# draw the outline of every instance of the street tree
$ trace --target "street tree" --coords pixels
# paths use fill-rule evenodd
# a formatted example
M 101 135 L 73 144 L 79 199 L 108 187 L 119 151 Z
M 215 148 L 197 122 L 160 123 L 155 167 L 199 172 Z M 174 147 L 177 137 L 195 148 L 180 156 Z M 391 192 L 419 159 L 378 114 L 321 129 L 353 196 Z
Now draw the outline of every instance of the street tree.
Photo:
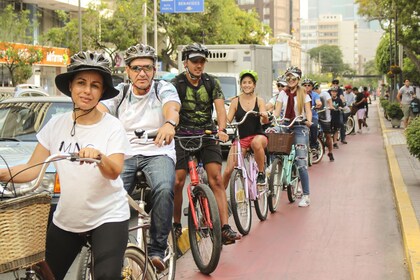
M 413 63 L 420 73 L 420 23 L 420 1 L 404 0 L 377 0 L 373 1 L 369 0 L 355 0 L 359 5 L 359 14 L 366 17 L 369 20 L 378 20 L 383 30 L 387 32 L 393 32 L 393 36 L 397 39 L 398 43 L 404 47 L 404 53 Z M 395 28 L 398 32 L 396 37 Z
M 351 67 L 345 65 L 343 61 L 343 56 L 341 51 L 339 47 L 335 45 L 322 45 L 311 49 L 309 51 L 310 58 L 321 64 L 321 73 L 331 73 L 335 77 L 347 70 Z
M 173 67 L 177 67 L 175 60 L 177 46 L 197 42 L 208 44 L 262 44 L 265 39 L 271 31 L 269 27 L 262 23 L 255 11 L 248 12 L 240 9 L 234 0 L 209 0 L 205 2 L 205 11 L 202 13 L 195 13 L 161 14 L 158 16 L 159 22 L 165 32 L 169 40 L 169 44 L 162 52 L 164 62 L 170 63 Z
M 249 13 L 239 9 L 234 0 L 207 0 L 205 4 L 205 12 L 201 13 L 158 14 L 158 27 L 159 37 L 169 41 L 159 55 L 164 64 L 177 68 L 176 57 L 176 49 L 178 45 L 187 44 L 191 42 L 203 42 L 207 44 L 261 44 L 270 31 L 268 26 L 261 23 L 255 11 Z M 116 63 L 116 52 L 124 51 L 130 46 L 142 41 L 143 34 L 142 28 L 143 24 L 147 24 L 149 35 L 154 32 L 152 23 L 153 15 L 153 0 L 148 0 L 148 8 L 147 17 L 142 16 L 144 1 L 132 0 L 117 0 L 113 7 L 113 11 L 105 14 L 100 12 L 106 10 L 105 5 L 98 6 L 92 5 L 83 13 L 82 20 L 83 49 L 91 49 L 102 50 L 108 53 L 113 61 L 113 67 Z M 77 52 L 79 48 L 78 35 L 78 19 L 69 17 L 66 13 L 61 12 L 60 16 L 65 26 L 57 28 L 52 28 L 43 36 L 44 42 L 52 45 L 70 48 L 72 53 Z
M 12 81 L 13 86 L 23 82 L 30 78 L 32 74 L 31 66 L 35 63 L 40 62 L 43 57 L 42 51 L 29 44 L 27 48 L 16 48 L 14 43 L 23 43 L 32 44 L 33 40 L 32 36 L 27 34 L 33 34 L 33 30 L 37 25 L 36 21 L 31 22 L 29 18 L 29 10 L 24 10 L 17 13 L 14 10 L 12 5 L 8 5 L 3 11 L 0 11 L 0 32 L 0 60 L 5 61 L 5 66 L 9 71 Z

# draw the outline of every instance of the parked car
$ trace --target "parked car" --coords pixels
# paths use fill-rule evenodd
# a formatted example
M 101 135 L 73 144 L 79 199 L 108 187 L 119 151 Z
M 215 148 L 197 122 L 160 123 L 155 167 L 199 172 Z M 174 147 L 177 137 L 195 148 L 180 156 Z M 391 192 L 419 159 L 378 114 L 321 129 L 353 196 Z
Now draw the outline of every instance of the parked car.
M 2 158 L 0 160 L 0 168 L 4 168 L 27 162 L 32 154 L 38 142 L 36 136 L 40 130 L 52 117 L 72 110 L 73 104 L 69 97 L 20 97 L 18 98 L 10 98 L 0 102 L 0 154 Z M 36 192 L 48 191 L 52 196 L 52 209 L 54 210 L 59 197 L 59 185 L 56 176 L 56 171 L 53 164 L 50 164 L 41 185 Z M 8 187 L 18 190 L 20 188 L 27 187 L 35 182 L 26 183 L 15 183 L 14 186 L 9 183 Z M 4 195 L 0 192 L 0 200 L 4 199 Z
M 13 95 L 15 97 L 20 97 L 41 96 L 46 96 L 50 95 L 41 87 L 33 84 L 20 84 L 15 87 Z

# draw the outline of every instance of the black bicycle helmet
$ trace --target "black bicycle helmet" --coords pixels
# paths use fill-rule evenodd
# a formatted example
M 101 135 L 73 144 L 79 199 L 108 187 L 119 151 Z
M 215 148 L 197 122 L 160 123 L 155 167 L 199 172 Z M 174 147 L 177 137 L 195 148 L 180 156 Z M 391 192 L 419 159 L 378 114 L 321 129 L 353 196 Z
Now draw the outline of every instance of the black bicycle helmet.
M 128 48 L 125 53 L 124 57 L 125 63 L 126 65 L 130 65 L 131 61 L 138 58 L 149 58 L 153 60 L 154 64 L 155 64 L 157 60 L 157 56 L 154 48 L 148 45 L 140 43 L 140 44 L 135 45 Z
M 309 84 L 313 86 L 314 84 L 312 80 L 308 78 L 304 78 L 301 83 L 302 85 L 307 84 Z
M 286 71 L 284 75 L 286 76 L 290 74 L 291 74 L 296 77 L 300 79 L 302 75 L 302 72 L 298 67 L 292 66 L 293 67 L 289 67 Z
M 72 56 L 70 60 L 70 63 L 67 68 L 67 72 L 57 75 L 55 79 L 55 83 L 57 87 L 60 91 L 66 95 L 71 97 L 71 94 L 69 86 L 70 82 L 72 81 L 74 76 L 77 72 L 88 71 L 97 71 L 101 74 L 103 78 L 104 88 L 104 92 L 100 100 L 110 99 L 118 95 L 119 91 L 114 88 L 112 81 L 110 66 L 110 61 L 106 58 L 101 53 L 89 51 L 81 51 Z
M 287 86 L 287 83 L 285 75 L 281 75 L 283 76 L 279 76 L 276 81 L 277 86 Z
M 183 61 L 193 57 L 202 57 L 206 59 L 210 53 L 207 47 L 199 43 L 194 43 L 184 47 L 182 50 L 182 59 Z
M 319 89 L 320 85 L 317 81 L 313 80 L 313 86 L 314 90 Z

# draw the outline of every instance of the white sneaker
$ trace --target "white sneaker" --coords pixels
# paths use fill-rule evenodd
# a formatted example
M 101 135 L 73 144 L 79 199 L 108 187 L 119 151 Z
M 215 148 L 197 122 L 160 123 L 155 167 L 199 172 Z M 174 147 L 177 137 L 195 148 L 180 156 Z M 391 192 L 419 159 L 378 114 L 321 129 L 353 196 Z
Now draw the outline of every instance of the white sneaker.
M 298 205 L 300 207 L 306 207 L 310 205 L 310 200 L 309 195 L 303 195 L 301 200 L 300 201 Z

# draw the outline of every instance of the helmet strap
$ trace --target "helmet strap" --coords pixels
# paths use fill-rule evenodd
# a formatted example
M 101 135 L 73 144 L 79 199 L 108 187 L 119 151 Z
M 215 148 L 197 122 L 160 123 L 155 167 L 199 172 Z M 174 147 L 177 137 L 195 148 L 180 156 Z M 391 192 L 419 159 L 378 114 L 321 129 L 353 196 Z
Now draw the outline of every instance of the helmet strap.
M 195 81 L 200 79 L 201 77 L 202 76 L 197 76 L 193 74 L 190 72 L 188 67 L 186 66 L 185 65 L 186 72 L 189 76 L 191 79 Z
M 75 107 L 75 105 L 73 102 L 73 108 L 74 120 L 72 128 L 70 133 L 72 137 L 73 136 L 75 135 L 75 127 L 77 119 L 81 117 L 85 116 L 92 112 L 96 107 L 96 105 L 91 108 L 86 110 Z M 76 115 L 76 111 L 82 111 L 83 113 L 77 116 Z

